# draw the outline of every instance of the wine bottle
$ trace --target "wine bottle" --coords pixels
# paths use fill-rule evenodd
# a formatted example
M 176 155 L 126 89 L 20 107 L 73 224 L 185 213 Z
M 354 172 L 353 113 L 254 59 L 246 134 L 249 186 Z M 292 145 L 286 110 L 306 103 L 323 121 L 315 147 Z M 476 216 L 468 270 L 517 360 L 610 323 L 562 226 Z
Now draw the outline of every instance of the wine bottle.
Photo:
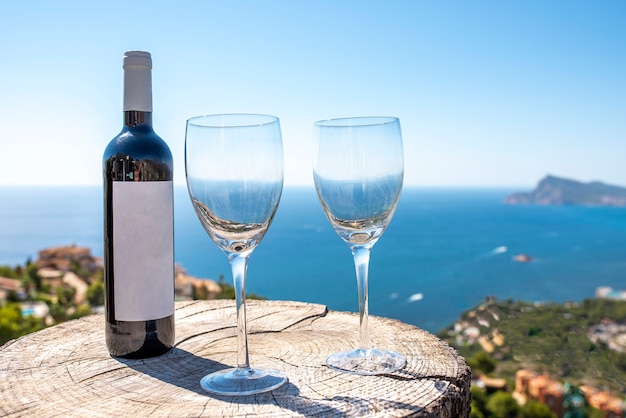
M 125 52 L 123 61 L 124 75 L 124 87 L 123 126 L 121 132 L 108 144 L 103 157 L 104 195 L 104 271 L 105 293 L 105 332 L 107 348 L 112 356 L 128 358 L 144 358 L 160 355 L 170 350 L 174 343 L 174 276 L 173 219 L 173 161 L 169 146 L 153 131 L 152 120 L 151 54 L 140 51 Z

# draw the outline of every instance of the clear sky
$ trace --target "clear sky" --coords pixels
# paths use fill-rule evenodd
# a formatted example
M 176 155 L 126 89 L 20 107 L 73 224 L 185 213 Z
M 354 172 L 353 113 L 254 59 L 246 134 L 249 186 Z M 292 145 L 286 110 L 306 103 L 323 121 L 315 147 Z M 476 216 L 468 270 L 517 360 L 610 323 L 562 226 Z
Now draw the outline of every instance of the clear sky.
M 0 185 L 101 185 L 101 157 L 107 143 L 122 128 L 122 52 L 135 49 L 152 52 L 155 130 L 167 141 L 175 157 L 176 183 L 184 184 L 184 136 L 186 119 L 200 114 L 241 112 L 273 114 L 281 118 L 286 163 L 285 184 L 312 185 L 311 165 L 312 125 L 315 120 L 344 116 L 387 115 L 400 117 L 405 147 L 405 184 L 423 186 L 531 186 L 548 173 L 584 181 L 599 180 L 626 186 L 626 0 L 424 1 L 284 1 L 118 1 L 3 1 L 0 10 Z

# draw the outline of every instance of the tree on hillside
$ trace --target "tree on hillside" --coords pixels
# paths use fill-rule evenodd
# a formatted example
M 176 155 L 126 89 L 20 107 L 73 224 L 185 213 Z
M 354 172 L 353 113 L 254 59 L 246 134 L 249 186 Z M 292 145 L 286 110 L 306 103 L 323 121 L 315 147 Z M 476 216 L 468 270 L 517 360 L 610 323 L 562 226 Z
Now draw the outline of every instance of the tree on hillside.
M 520 408 L 515 399 L 507 392 L 499 391 L 490 396 L 486 404 L 486 409 L 490 416 L 497 418 L 517 418 Z
M 17 303 L 7 303 L 0 307 L 0 345 L 5 343 L 10 340 L 15 339 L 21 336 L 44 328 L 42 320 L 29 315 L 23 317 L 20 305 Z
M 26 275 L 35 286 L 36 291 L 37 290 L 41 290 L 42 282 L 42 278 L 39 274 L 39 270 L 37 265 L 32 263 L 29 264 L 27 264 L 26 269 Z
M 3 265 L 1 266 L 0 267 L 0 277 L 12 278 L 15 279 L 19 278 L 19 276 L 12 267 L 4 265 Z
M 551 410 L 548 406 L 540 402 L 533 400 L 528 400 L 520 409 L 519 418 L 557 418 L 557 414 Z
M 492 357 L 488 353 L 484 351 L 479 351 L 472 357 L 467 359 L 468 364 L 472 370 L 479 370 L 486 374 L 492 373 L 496 367 L 496 363 Z
M 87 292 L 87 300 L 90 306 L 99 306 L 104 305 L 104 285 L 103 281 L 99 279 L 95 281 L 88 287 Z
M 488 398 L 485 391 L 475 386 L 471 386 L 470 390 L 472 396 L 471 405 L 471 409 L 470 418 L 483 418 L 485 417 L 486 403 Z
M 76 288 L 68 286 L 60 286 L 56 288 L 56 294 L 58 301 L 60 305 L 68 307 L 74 305 L 74 299 L 76 292 Z

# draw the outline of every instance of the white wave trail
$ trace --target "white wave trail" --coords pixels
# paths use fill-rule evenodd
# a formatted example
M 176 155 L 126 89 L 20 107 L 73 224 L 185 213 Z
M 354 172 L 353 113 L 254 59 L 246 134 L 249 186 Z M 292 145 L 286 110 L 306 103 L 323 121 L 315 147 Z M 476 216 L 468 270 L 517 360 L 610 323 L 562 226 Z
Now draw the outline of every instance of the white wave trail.
M 423 295 L 422 293 L 416 293 L 412 295 L 407 299 L 408 304 L 409 303 L 410 303 L 422 300 L 424 296 Z
M 493 250 L 492 251 L 493 254 L 499 254 L 504 253 L 508 251 L 508 248 L 505 246 L 501 246 L 497 247 Z
M 506 246 L 499 246 L 489 251 L 476 256 L 476 259 L 480 260 L 481 259 L 490 257 L 508 252 L 508 247 Z
M 502 246 L 497 247 L 490 251 L 488 251 L 477 256 L 476 257 L 477 261 L 483 258 L 492 257 L 499 254 L 503 254 L 508 251 L 509 251 L 509 247 L 505 245 L 500 245 Z

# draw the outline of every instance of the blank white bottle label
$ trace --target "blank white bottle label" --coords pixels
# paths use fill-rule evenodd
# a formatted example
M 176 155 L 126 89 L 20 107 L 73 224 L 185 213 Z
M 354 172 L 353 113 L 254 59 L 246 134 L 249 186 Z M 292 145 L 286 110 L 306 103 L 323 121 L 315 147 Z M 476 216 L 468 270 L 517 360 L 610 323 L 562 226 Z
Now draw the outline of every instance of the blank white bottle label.
M 153 181 L 151 182 L 113 182 L 112 192 L 113 208 L 113 246 L 115 319 L 123 321 L 144 321 L 162 318 L 174 314 L 174 261 L 173 238 L 173 181 Z

